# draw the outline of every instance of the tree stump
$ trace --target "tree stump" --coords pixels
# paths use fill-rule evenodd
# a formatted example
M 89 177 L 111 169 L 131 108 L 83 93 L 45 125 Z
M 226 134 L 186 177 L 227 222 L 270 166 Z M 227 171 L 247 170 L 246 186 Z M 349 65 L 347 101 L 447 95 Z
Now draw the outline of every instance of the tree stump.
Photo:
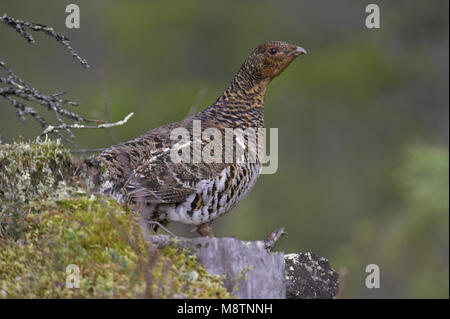
M 281 252 L 270 253 L 265 249 L 263 241 L 244 241 L 233 238 L 179 238 L 172 240 L 169 236 L 161 235 L 151 236 L 151 242 L 161 248 L 173 244 L 186 249 L 192 250 L 198 256 L 199 262 L 203 264 L 210 273 L 222 276 L 225 288 L 239 298 L 248 299 L 274 299 L 297 298 L 303 299 L 322 298 L 334 298 L 338 292 L 338 275 L 330 265 L 327 259 L 308 252 L 307 253 L 285 254 Z

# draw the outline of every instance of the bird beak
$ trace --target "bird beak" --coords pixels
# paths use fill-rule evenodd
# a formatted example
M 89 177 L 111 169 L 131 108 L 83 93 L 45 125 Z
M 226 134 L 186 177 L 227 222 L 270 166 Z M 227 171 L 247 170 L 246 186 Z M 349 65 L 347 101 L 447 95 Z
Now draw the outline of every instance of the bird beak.
M 307 53 L 307 51 L 303 48 L 299 46 L 298 45 L 295 51 L 293 51 L 293 53 L 296 57 L 297 56 L 304 54 L 306 55 Z

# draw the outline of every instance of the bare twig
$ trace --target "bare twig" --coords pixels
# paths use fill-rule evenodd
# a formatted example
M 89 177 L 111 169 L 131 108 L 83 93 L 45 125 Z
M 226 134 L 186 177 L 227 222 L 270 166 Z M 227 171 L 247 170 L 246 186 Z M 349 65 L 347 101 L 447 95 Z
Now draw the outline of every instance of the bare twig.
M 199 107 L 200 102 L 202 98 L 203 98 L 207 91 L 207 88 L 203 86 L 203 87 L 200 88 L 197 94 L 196 98 L 194 102 L 190 108 L 188 112 L 187 116 L 190 116 L 196 113 Z
M 57 132 L 62 129 L 96 129 L 109 128 L 117 126 L 120 126 L 126 123 L 134 114 L 132 111 L 130 114 L 129 114 L 123 119 L 119 121 L 112 123 L 105 123 L 94 126 L 90 126 L 82 124 L 75 123 L 73 124 L 68 124 L 64 123 L 58 126 L 54 126 L 50 125 L 45 129 L 41 135 Z
M 154 220 L 151 220 L 147 222 L 151 225 L 155 225 L 163 230 L 170 236 L 174 238 L 178 238 L 179 237 L 175 235 L 159 222 Z
M 97 149 L 71 149 L 70 152 L 73 153 L 92 153 L 101 152 L 107 149 L 105 148 L 99 148 Z

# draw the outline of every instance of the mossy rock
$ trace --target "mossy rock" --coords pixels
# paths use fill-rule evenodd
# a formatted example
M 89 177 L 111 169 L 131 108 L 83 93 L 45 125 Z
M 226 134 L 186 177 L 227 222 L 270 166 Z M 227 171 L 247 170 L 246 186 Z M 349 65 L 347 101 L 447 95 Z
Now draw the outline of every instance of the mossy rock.
M 233 298 L 222 285 L 222 279 L 207 272 L 194 255 L 185 250 L 172 245 L 161 250 L 149 250 L 148 244 L 142 235 L 137 216 L 110 198 L 88 192 L 72 177 L 77 165 L 69 153 L 59 142 L 47 141 L 21 142 L 0 146 L 0 298 L 147 298 Z M 80 288 L 69 288 L 72 283 Z

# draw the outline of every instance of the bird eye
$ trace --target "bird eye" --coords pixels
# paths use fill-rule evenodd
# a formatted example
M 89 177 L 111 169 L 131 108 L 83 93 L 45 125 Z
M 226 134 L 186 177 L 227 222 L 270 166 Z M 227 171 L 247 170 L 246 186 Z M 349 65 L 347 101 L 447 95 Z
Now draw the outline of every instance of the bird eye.
M 267 52 L 272 55 L 276 54 L 278 51 L 278 49 L 274 47 L 272 47 L 268 49 Z

